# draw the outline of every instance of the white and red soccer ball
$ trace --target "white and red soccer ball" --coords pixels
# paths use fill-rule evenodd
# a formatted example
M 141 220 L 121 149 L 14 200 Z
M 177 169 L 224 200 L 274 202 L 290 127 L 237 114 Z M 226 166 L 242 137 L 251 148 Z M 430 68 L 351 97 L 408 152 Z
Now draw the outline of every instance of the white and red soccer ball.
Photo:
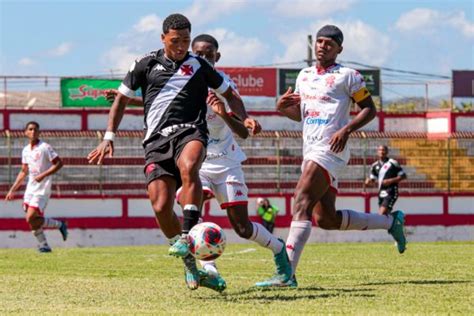
M 192 228 L 188 235 L 189 247 L 190 252 L 196 259 L 205 261 L 217 259 L 224 251 L 226 244 L 226 237 L 222 228 L 214 223 L 208 222 L 204 222 L 196 225 Z

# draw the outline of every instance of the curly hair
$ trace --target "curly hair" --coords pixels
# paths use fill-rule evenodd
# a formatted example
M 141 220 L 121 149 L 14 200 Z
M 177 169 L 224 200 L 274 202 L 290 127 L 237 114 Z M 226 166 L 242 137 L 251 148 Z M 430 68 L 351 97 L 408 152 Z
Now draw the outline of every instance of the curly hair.
M 191 30 L 191 24 L 187 18 L 184 15 L 176 13 L 177 14 L 172 14 L 170 15 L 164 20 L 163 25 L 163 33 L 166 34 L 168 33 L 170 29 L 178 30 L 189 29 L 190 32 Z

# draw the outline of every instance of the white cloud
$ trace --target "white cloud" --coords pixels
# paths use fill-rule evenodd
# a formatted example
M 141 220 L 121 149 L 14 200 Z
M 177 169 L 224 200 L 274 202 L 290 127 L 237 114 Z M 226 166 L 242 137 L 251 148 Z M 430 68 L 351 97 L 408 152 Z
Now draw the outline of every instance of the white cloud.
M 111 69 L 115 71 L 119 71 L 121 73 L 125 73 L 131 66 L 133 61 L 138 58 L 142 55 L 144 55 L 144 52 L 138 52 L 129 46 L 116 46 L 113 47 L 103 55 L 103 60 L 106 65 Z
M 355 1 L 353 0 L 338 1 L 320 0 L 295 0 L 291 1 L 279 1 L 276 5 L 274 10 L 277 14 L 288 17 L 301 17 L 305 16 L 314 17 L 319 17 L 326 16 L 333 13 L 346 10 L 352 6 Z
M 69 53 L 73 46 L 72 43 L 68 42 L 64 42 L 52 49 L 47 52 L 47 55 L 51 57 L 60 57 L 65 55 L 68 53 Z
M 222 56 L 218 64 L 220 66 L 248 66 L 255 65 L 255 62 L 268 53 L 269 47 L 256 37 L 244 37 L 226 29 L 220 28 L 206 32 L 213 35 L 219 41 L 219 50 Z
M 344 34 L 343 51 L 339 56 L 339 59 L 344 60 L 365 63 L 370 65 L 379 66 L 388 60 L 391 51 L 393 47 L 390 37 L 371 26 L 359 20 L 342 22 L 337 22 L 330 20 L 322 20 L 312 24 L 307 28 L 286 34 L 279 39 L 287 47 L 283 55 L 274 57 L 274 63 L 280 63 L 301 61 L 305 59 L 307 55 L 307 35 L 310 34 L 314 35 L 323 25 L 330 24 L 338 25 Z M 314 54 L 314 46 L 313 48 L 313 56 Z
M 408 32 L 412 31 L 421 32 L 434 32 L 439 29 L 444 28 L 448 25 L 462 32 L 465 37 L 474 37 L 474 24 L 466 18 L 464 11 L 450 12 L 441 12 L 436 10 L 425 8 L 416 8 L 401 15 L 395 24 L 396 29 L 402 32 Z
M 22 58 L 18 61 L 18 63 L 19 65 L 24 66 L 30 66 L 36 64 L 36 63 L 33 59 L 26 57 Z
M 156 32 L 161 33 L 162 29 L 162 20 L 155 14 L 151 14 L 141 18 L 138 23 L 133 26 L 133 28 L 136 32 L 141 33 L 152 32 Z
M 253 3 L 249 1 L 233 1 L 211 0 L 197 0 L 187 9 L 182 13 L 191 21 L 192 25 L 204 25 L 210 22 L 218 19 L 222 19 L 224 15 L 232 14 L 246 6 Z

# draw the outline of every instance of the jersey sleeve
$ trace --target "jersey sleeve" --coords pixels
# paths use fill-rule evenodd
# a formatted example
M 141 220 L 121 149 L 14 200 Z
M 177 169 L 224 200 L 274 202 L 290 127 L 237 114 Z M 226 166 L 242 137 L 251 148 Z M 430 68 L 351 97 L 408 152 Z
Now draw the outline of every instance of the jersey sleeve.
M 222 75 L 218 73 L 216 69 L 211 66 L 207 61 L 199 57 L 196 57 L 199 61 L 201 64 L 201 66 L 204 76 L 206 82 L 209 87 L 219 94 L 223 94 L 229 87 L 230 86 L 228 82 L 224 79 Z
M 378 178 L 378 173 L 376 171 L 376 164 L 372 164 L 370 171 L 370 173 L 369 178 L 373 180 L 377 180 Z
M 357 103 L 365 99 L 370 96 L 370 93 L 366 87 L 365 81 L 363 77 L 358 71 L 354 70 L 351 69 L 351 70 L 348 75 L 348 91 L 351 97 L 354 101 L 356 103 Z
M 149 55 L 148 55 L 140 59 L 135 60 L 130 67 L 130 68 L 118 89 L 119 92 L 128 97 L 135 97 L 135 91 L 141 87 L 145 81 L 146 77 L 146 69 Z
M 26 156 L 25 149 L 22 150 L 22 155 L 21 160 L 22 164 L 28 164 L 27 158 Z
M 47 144 L 45 147 L 46 154 L 47 154 L 49 162 L 50 161 L 52 161 L 59 156 L 52 147 L 51 145 Z
M 395 170 L 397 174 L 397 176 L 401 176 L 405 175 L 405 173 L 403 169 L 400 164 L 396 160 L 392 159 L 391 160 L 392 165 Z

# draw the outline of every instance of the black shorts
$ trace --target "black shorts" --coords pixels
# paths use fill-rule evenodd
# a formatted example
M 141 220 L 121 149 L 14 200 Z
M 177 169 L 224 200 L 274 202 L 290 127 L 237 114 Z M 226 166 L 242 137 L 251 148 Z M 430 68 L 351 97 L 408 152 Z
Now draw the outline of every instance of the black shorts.
M 389 212 L 391 212 L 396 201 L 397 201 L 398 197 L 398 190 L 393 190 L 388 192 L 384 190 L 383 190 L 379 192 L 379 196 L 378 201 L 379 207 L 383 206 L 387 208 Z
M 208 138 L 207 134 L 197 129 L 190 129 L 176 136 L 164 138 L 162 137 L 154 141 L 152 141 L 145 146 L 145 166 L 144 170 L 147 186 L 153 181 L 163 176 L 167 175 L 171 176 L 176 180 L 178 189 L 182 184 L 180 174 L 177 164 L 178 159 L 185 145 L 191 141 L 196 140 L 201 141 L 207 147 Z M 205 155 L 203 155 L 203 160 L 205 159 Z

